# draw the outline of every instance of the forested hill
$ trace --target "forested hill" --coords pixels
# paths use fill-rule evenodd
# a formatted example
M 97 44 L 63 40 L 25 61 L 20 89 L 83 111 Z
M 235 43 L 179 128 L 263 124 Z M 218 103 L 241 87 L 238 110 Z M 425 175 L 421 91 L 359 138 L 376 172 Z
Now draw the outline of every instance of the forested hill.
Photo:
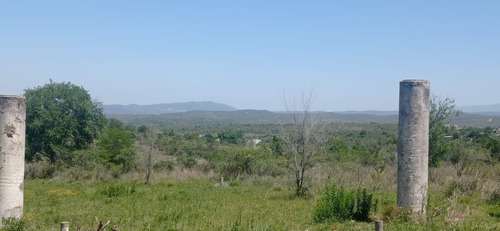
M 236 111 L 193 111 L 187 112 L 150 115 L 116 114 L 108 114 L 107 117 L 119 119 L 125 123 L 140 125 L 150 125 L 154 124 L 159 125 L 228 125 L 232 124 L 236 125 L 249 124 L 278 124 L 291 122 L 291 114 L 274 112 L 262 110 L 238 110 Z M 398 115 L 374 115 L 358 113 L 354 114 L 348 114 L 329 112 L 330 113 L 322 113 L 326 123 L 357 123 L 364 124 L 369 123 L 394 124 L 398 122 Z M 452 125 L 457 125 L 461 127 L 500 127 L 500 116 L 492 116 L 473 114 L 464 114 L 457 118 L 453 119 L 451 122 Z
M 179 113 L 173 113 L 158 115 L 108 115 L 108 117 L 116 118 L 124 122 L 138 125 L 143 124 L 180 125 L 196 125 L 219 124 L 274 124 L 287 123 L 291 122 L 291 115 L 287 113 L 280 113 L 261 110 L 239 110 L 237 111 L 195 111 Z M 325 113 L 322 115 L 327 123 L 397 123 L 397 115 L 387 116 L 379 116 L 360 114 L 351 114 Z
M 217 103 L 209 101 L 205 101 L 203 102 L 196 102 L 174 103 L 167 103 L 147 105 L 139 105 L 135 104 L 127 105 L 103 105 L 104 113 L 108 115 L 115 114 L 145 115 L 157 115 L 162 114 L 195 111 L 235 111 L 235 108 L 225 104 Z

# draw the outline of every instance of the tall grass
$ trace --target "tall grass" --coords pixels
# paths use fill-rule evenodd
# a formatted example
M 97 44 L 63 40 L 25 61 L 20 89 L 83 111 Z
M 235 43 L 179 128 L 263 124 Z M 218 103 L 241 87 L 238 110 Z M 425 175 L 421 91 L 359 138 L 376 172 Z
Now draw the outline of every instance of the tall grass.
M 389 166 L 381 173 L 369 167 L 354 164 L 334 164 L 330 163 L 316 166 L 308 174 L 313 194 L 307 199 L 294 197 L 293 182 L 288 176 L 277 177 L 251 176 L 244 175 L 222 187 L 218 182 L 218 176 L 208 177 L 196 172 L 196 168 L 185 173 L 191 177 L 172 176 L 163 180 L 158 178 L 149 185 L 145 185 L 142 180 L 123 180 L 115 182 L 67 182 L 55 180 L 26 180 L 25 185 L 25 211 L 23 223 L 26 230 L 58 230 L 61 221 L 70 221 L 71 230 L 95 230 L 97 224 L 95 217 L 105 221 L 110 220 L 112 225 L 116 225 L 122 230 L 334 230 L 369 230 L 373 228 L 373 224 L 365 222 L 338 221 L 332 220 L 322 223 L 314 223 L 314 210 L 322 195 L 322 188 L 326 185 L 343 185 L 349 190 L 355 190 L 361 186 L 370 190 L 379 201 L 378 211 L 371 215 L 370 219 L 384 219 L 384 230 L 498 230 L 500 227 L 498 191 L 491 189 L 486 190 L 487 186 L 499 187 L 498 174 L 494 172 L 498 167 L 493 165 L 485 165 L 477 170 L 471 170 L 458 177 L 453 166 L 447 165 L 431 170 L 432 175 L 437 174 L 442 177 L 433 176 L 430 183 L 428 213 L 421 219 L 413 219 L 407 212 L 396 207 L 395 170 L 393 166 Z

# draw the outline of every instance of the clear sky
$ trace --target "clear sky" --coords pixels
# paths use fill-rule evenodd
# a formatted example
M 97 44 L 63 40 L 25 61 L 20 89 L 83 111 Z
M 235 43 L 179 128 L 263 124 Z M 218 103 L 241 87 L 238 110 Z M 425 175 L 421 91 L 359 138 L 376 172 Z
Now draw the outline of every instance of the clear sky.
M 197 101 L 212 101 L 228 104 L 239 109 L 285 110 L 281 100 L 284 91 L 293 92 L 314 88 L 315 94 L 314 109 L 328 111 L 359 110 L 398 110 L 399 81 L 403 79 L 427 79 L 431 81 L 431 92 L 435 95 L 455 98 L 457 105 L 483 105 L 500 103 L 500 1 L 462 1 L 458 0 L 406 1 L 298 1 L 290 0 L 166 1 L 66 1 L 21 1 L 0 1 L 0 94 L 22 94 L 26 88 L 33 88 L 53 80 L 57 82 L 71 82 L 87 89 L 94 98 L 106 104 L 146 104 Z

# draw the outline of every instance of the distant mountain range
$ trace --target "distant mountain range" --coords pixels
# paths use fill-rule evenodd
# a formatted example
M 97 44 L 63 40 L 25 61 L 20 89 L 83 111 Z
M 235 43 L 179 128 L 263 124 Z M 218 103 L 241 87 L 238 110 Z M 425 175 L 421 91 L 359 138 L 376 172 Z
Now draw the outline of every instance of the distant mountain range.
M 194 111 L 178 113 L 173 113 L 157 115 L 143 115 L 121 114 L 107 115 L 109 117 L 118 119 L 126 123 L 138 125 L 147 124 L 176 125 L 208 125 L 255 124 L 280 124 L 292 122 L 292 115 L 288 113 L 278 112 L 272 112 L 264 110 L 238 110 L 236 111 Z M 397 123 L 397 115 L 387 116 L 382 116 L 358 114 L 342 114 L 330 112 L 328 113 L 319 113 L 314 113 L 320 115 L 326 123 L 358 123 L 362 124 L 369 123 L 375 123 L 388 124 Z
M 228 105 L 209 101 L 205 101 L 203 102 L 195 102 L 173 103 L 167 103 L 147 105 L 139 105 L 135 104 L 127 105 L 103 105 L 104 113 L 109 115 L 114 114 L 144 115 L 153 115 L 174 113 L 194 111 L 233 111 L 237 110 L 237 109 Z
M 237 109 L 231 106 L 225 104 L 208 101 L 201 102 L 168 103 L 146 105 L 139 105 L 135 104 L 127 105 L 103 105 L 104 113 L 110 115 L 122 114 L 135 115 L 155 115 L 175 113 L 195 111 L 207 111 L 211 112 L 230 111 L 237 111 Z M 496 104 L 494 105 L 459 106 L 457 108 L 468 114 L 491 115 L 500 115 L 500 104 Z M 334 112 L 343 115 L 363 115 L 386 116 L 398 115 L 398 111 L 388 111 L 367 110 L 363 111 L 348 111 Z M 286 113 L 285 111 L 280 113 Z
M 287 123 L 291 122 L 291 115 L 286 112 L 274 112 L 263 110 L 238 110 L 233 107 L 223 104 L 208 101 L 204 102 L 172 103 L 148 105 L 103 105 L 104 112 L 109 117 L 118 119 L 126 123 L 139 125 L 146 124 L 181 125 L 201 125 L 232 124 L 274 124 Z M 314 114 L 321 114 L 326 123 L 368 123 L 393 124 L 398 122 L 398 111 L 375 111 L 317 112 Z M 484 127 L 488 126 L 495 127 L 500 127 L 500 103 L 499 105 L 458 107 L 458 109 L 463 110 L 464 114 L 457 118 L 452 119 L 451 124 L 461 126 Z
M 479 114 L 486 115 L 500 115 L 500 104 L 496 104 L 492 105 L 482 105 L 466 106 L 456 107 L 461 110 L 465 113 Z

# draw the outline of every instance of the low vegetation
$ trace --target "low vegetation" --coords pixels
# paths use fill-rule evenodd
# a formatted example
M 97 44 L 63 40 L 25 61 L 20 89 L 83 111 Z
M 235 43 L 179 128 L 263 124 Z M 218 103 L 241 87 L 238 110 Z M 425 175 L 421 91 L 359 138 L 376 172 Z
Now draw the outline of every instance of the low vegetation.
M 295 161 L 286 145 L 286 134 L 293 134 L 293 126 L 278 124 L 256 125 L 227 125 L 218 124 L 182 126 L 157 125 L 153 126 L 125 124 L 117 119 L 107 119 L 94 139 L 79 148 L 73 141 L 60 142 L 51 146 L 49 151 L 38 151 L 32 146 L 26 163 L 25 204 L 23 220 L 5 219 L 3 230 L 57 230 L 61 221 L 70 221 L 70 230 L 95 230 L 98 224 L 96 218 L 108 220 L 122 230 L 366 230 L 373 229 L 373 220 L 380 219 L 385 221 L 384 230 L 500 230 L 500 139 L 498 129 L 450 126 L 442 119 L 433 134 L 439 142 L 434 143 L 429 171 L 429 193 L 427 213 L 424 217 L 417 218 L 407 210 L 396 207 L 396 190 L 397 124 L 346 124 L 326 123 L 322 128 L 322 138 L 314 142 L 314 155 L 307 155 L 300 192 L 297 191 Z
M 424 219 L 414 219 L 409 211 L 396 207 L 396 125 L 363 124 L 327 125 L 328 140 L 324 141 L 323 148 L 313 160 L 305 177 L 307 192 L 301 197 L 296 196 L 294 179 L 288 158 L 276 145 L 280 143 L 275 136 L 267 133 L 272 127 L 262 128 L 263 133 L 257 133 L 260 127 L 248 126 L 219 127 L 220 129 L 239 130 L 246 135 L 235 142 L 222 140 L 214 132 L 211 137 L 202 131 L 209 128 L 200 127 L 201 134 L 179 132 L 160 127 L 150 184 L 146 185 L 144 158 L 146 153 L 135 142 L 136 157 L 131 169 L 124 173 L 121 164 L 100 159 L 100 148 L 96 146 L 75 153 L 73 164 L 54 165 L 47 161 L 32 162 L 27 164 L 27 178 L 25 189 L 25 214 L 22 224 L 26 230 L 53 230 L 63 221 L 70 221 L 72 230 L 93 230 L 97 225 L 95 217 L 110 221 L 122 230 L 330 230 L 365 230 L 373 228 L 372 220 L 381 219 L 385 221 L 384 230 L 493 230 L 499 228 L 500 164 L 494 157 L 494 148 L 490 149 L 489 139 L 498 139 L 495 132 L 490 129 L 471 128 L 453 130 L 459 133 L 446 141 L 460 146 L 461 154 L 457 160 L 445 159 L 430 169 L 430 185 L 428 213 Z M 335 212 L 330 212 L 335 200 L 348 205 L 344 211 L 347 215 L 337 219 Z M 263 141 L 254 147 L 244 140 L 259 139 Z M 139 131 L 127 128 L 136 138 Z M 343 189 L 345 196 L 338 196 Z

